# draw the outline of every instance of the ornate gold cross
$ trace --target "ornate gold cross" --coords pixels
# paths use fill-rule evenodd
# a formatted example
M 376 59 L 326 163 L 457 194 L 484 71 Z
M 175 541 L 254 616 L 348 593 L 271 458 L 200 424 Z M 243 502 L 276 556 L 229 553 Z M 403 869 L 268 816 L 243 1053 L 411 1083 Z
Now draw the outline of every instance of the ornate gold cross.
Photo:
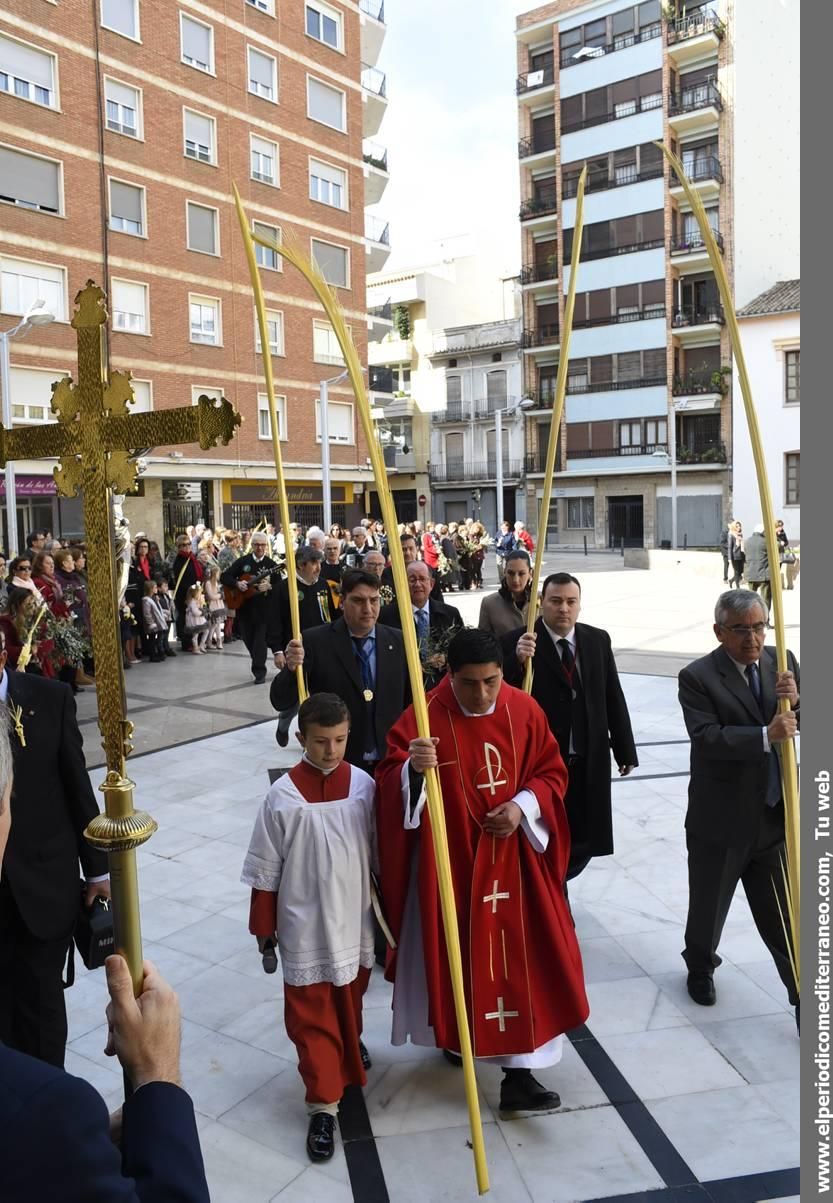
M 9 430 L 0 426 L 0 468 L 9 460 L 55 458 L 61 461 L 54 473 L 58 492 L 66 497 L 82 493 L 85 533 L 89 549 L 88 578 L 93 645 L 96 670 L 98 717 L 108 772 L 102 787 L 106 810 L 84 832 L 90 844 L 109 853 L 116 947 L 128 960 L 136 993 L 142 982 L 142 959 L 135 849 L 153 835 L 157 823 L 146 813 L 133 810 L 133 784 L 125 775 L 125 758 L 130 754 L 133 725 L 127 719 L 119 622 L 111 494 L 132 492 L 139 472 L 131 456 L 147 447 L 198 442 L 204 451 L 220 441 L 227 445 L 242 419 L 227 399 L 217 403 L 202 395 L 197 405 L 150 413 L 130 413 L 129 404 L 133 398 L 129 373 L 113 372 L 106 381 L 101 336 L 107 317 L 104 292 L 91 281 L 76 296 L 76 311 L 70 323 L 77 333 L 78 361 L 77 384 L 66 378 L 53 385 L 52 409 L 58 421 L 41 426 Z

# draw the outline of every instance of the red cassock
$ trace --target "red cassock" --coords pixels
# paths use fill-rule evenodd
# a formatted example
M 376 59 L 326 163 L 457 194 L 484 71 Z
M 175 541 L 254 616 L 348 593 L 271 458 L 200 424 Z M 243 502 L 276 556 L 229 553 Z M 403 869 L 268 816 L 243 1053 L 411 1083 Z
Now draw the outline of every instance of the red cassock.
M 492 715 L 465 716 L 456 700 L 448 677 L 428 697 L 431 735 L 438 737 L 439 769 L 456 903 L 469 1022 L 475 1057 L 498 1057 L 529 1053 L 586 1020 L 589 1013 L 579 949 L 563 887 L 571 843 L 563 800 L 567 783 L 567 770 L 540 706 L 524 693 L 503 683 Z M 388 754 L 377 771 L 377 827 L 382 890 L 389 922 L 397 941 L 401 933 L 414 849 L 418 841 L 418 888 L 430 1021 L 438 1047 L 459 1049 L 434 856 L 427 806 L 419 830 L 403 829 L 402 769 L 410 741 L 419 734 L 411 707 L 388 734 Z M 495 838 L 481 829 L 486 814 L 525 789 L 535 794 L 549 839 L 545 852 L 537 852 L 520 826 L 508 839 Z M 391 953 L 385 976 L 396 979 L 396 952 Z

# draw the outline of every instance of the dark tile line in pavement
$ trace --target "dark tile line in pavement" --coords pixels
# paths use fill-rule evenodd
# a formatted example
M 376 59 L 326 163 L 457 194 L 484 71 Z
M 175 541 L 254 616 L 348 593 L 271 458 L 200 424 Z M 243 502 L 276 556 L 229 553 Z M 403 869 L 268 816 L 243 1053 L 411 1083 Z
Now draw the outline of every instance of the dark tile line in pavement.
M 613 1196 L 602 1196 L 585 1203 L 758 1203 L 763 1199 L 776 1199 L 799 1195 L 800 1171 L 798 1167 L 791 1168 L 673 1187 L 668 1187 Z

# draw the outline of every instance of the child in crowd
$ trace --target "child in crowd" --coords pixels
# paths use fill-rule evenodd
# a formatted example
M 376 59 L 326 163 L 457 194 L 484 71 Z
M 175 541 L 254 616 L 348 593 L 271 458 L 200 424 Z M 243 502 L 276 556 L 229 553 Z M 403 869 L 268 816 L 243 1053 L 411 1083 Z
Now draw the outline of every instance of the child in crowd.
M 155 580 L 146 580 L 143 584 L 142 611 L 143 627 L 143 640 L 146 645 L 149 658 L 152 663 L 159 663 L 164 661 L 165 657 L 162 647 L 163 634 L 167 637 L 168 624 L 156 598 L 158 587 Z
M 185 631 L 191 636 L 192 642 L 189 651 L 193 654 L 206 654 L 206 644 L 209 632 L 209 625 L 206 616 L 204 596 L 201 584 L 197 582 L 188 589 L 186 597 Z
M 166 626 L 160 640 L 161 649 L 166 657 L 175 657 L 177 654 L 170 645 L 169 638 L 171 628 L 175 621 L 173 610 L 173 601 L 170 591 L 170 584 L 166 577 L 160 576 L 156 578 L 158 589 L 156 600 L 165 619 Z
M 223 593 L 219 578 L 220 574 L 219 566 L 213 565 L 207 568 L 204 583 L 205 596 L 208 603 L 209 628 L 208 641 L 208 646 L 222 650 L 224 639 L 224 630 L 226 615 L 226 610 Z
M 257 938 L 267 972 L 277 942 L 284 976 L 284 1014 L 287 1034 L 296 1046 L 309 1117 L 307 1151 L 311 1161 L 324 1162 L 334 1155 L 337 1108 L 346 1085 L 364 1086 L 371 1061 L 361 1040 L 363 999 L 374 960 L 374 934 L 370 895 L 375 785 L 371 776 L 343 760 L 351 722 L 345 703 L 334 694 L 318 693 L 305 700 L 299 710 L 297 739 L 305 751 L 301 761 L 271 786 L 256 820 L 241 879 L 252 888 L 249 929 Z

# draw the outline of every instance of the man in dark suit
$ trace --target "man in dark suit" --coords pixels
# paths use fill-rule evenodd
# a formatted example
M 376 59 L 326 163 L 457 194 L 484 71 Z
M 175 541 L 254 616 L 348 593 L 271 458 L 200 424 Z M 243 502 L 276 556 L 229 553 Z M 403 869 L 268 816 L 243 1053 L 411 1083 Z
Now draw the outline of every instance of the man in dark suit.
M 303 632 L 332 621 L 333 613 L 331 609 L 330 592 L 326 582 L 320 579 L 323 553 L 314 547 L 304 545 L 295 554 L 300 630 Z M 284 579 L 275 586 L 278 598 L 279 627 L 278 644 L 279 650 L 292 636 L 292 630 L 288 581 Z M 280 713 L 276 731 L 276 741 L 280 747 L 287 747 L 292 719 L 297 715 L 297 706 Z M 282 649 L 274 652 L 274 663 L 279 670 L 286 664 Z
M 435 687 L 446 673 L 446 647 L 453 633 L 464 626 L 459 610 L 441 600 L 437 601 L 432 598 L 432 579 L 428 568 L 422 561 L 414 560 L 406 566 L 411 605 L 423 665 L 424 687 L 426 692 Z M 382 624 L 402 630 L 398 606 L 395 601 L 381 609 L 379 619 Z
M 274 653 L 280 650 L 280 635 L 276 585 L 280 566 L 268 555 L 269 540 L 266 534 L 258 532 L 251 537 L 251 550 L 233 563 L 220 577 L 221 583 L 228 588 L 235 588 L 242 593 L 252 592 L 254 596 L 246 597 L 237 613 L 237 628 L 251 656 L 251 669 L 255 684 L 262 684 L 266 678 L 266 666 L 267 646 Z M 263 577 L 256 583 L 245 578 L 257 577 L 260 573 Z
M 410 688 L 401 632 L 378 623 L 380 604 L 378 578 L 361 570 L 348 570 L 342 580 L 342 617 L 335 622 L 308 631 L 301 640 L 291 640 L 285 649 L 286 665 L 273 681 L 270 695 L 272 704 L 278 712 L 289 709 L 298 702 L 296 668 L 302 664 L 310 693 L 327 692 L 342 697 L 351 714 L 351 727 L 346 753 L 347 761 L 372 773 L 377 762 L 385 755 L 387 733 L 410 703 Z
M 691 743 L 689 798 L 686 821 L 689 879 L 689 905 L 683 956 L 688 968 L 687 991 L 699 1005 L 714 1005 L 716 996 L 712 973 L 721 962 L 716 950 L 738 881 L 742 882 L 755 924 L 772 956 L 793 1005 L 798 1003 L 781 916 L 787 917 L 781 865 L 784 852 L 785 826 L 778 753 L 781 745 L 796 735 L 799 711 L 799 666 L 792 653 L 788 653 L 789 672 L 777 673 L 775 651 L 764 647 L 768 613 L 756 592 L 739 589 L 721 594 L 715 609 L 714 633 L 721 646 L 679 672 L 679 699 Z M 789 700 L 790 710 L 782 714 L 776 710 L 780 697 Z
M 0 655 L 0 713 L 7 707 L 15 717 L 12 741 L 15 817 L 0 880 L 0 1042 L 61 1068 L 64 1064 L 67 1024 L 62 976 L 79 908 L 79 858 L 86 881 L 85 901 L 90 904 L 96 895 L 110 896 L 107 855 L 94 849 L 82 838 L 85 827 L 100 812 L 87 773 L 73 695 L 66 684 L 7 669 L 5 646 Z
M 532 695 L 544 710 L 569 769 L 568 789 L 565 801 L 571 836 L 571 850 L 567 879 L 577 876 L 594 856 L 610 855 L 613 851 L 610 757 L 611 748 L 621 776 L 626 776 L 639 764 L 629 715 L 613 656 L 610 637 L 606 631 L 577 621 L 582 604 L 579 580 L 565 572 L 549 575 L 543 584 L 541 614 L 530 636 L 522 628 L 503 636 L 504 674 L 510 684 L 521 686 L 526 662 L 534 655 Z

